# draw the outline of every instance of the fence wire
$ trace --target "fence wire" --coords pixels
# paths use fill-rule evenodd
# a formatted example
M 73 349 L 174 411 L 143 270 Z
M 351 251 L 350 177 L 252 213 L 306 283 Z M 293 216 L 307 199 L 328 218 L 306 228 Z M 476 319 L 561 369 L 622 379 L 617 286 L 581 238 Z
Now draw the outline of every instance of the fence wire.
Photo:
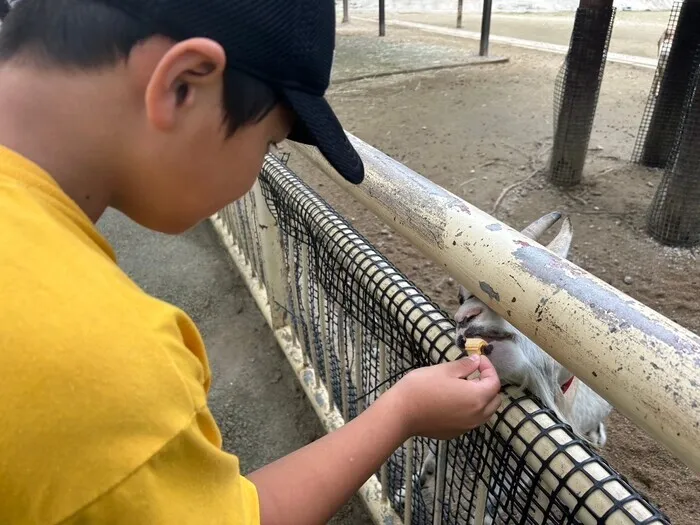
M 259 181 L 265 202 L 278 225 L 288 276 L 289 293 L 284 307 L 288 312 L 293 333 L 337 409 L 346 422 L 356 417 L 373 401 L 411 369 L 460 357 L 464 353 L 454 345 L 455 323 L 307 185 L 271 154 L 266 160 Z M 615 523 L 668 524 L 667 518 L 634 489 L 566 425 L 534 398 L 504 385 L 504 406 L 490 422 L 454 441 L 442 442 L 422 438 L 410 440 L 396 451 L 376 475 L 395 511 L 411 524 L 581 524 L 604 523 L 610 518 L 622 518 Z M 243 201 L 230 206 L 219 215 L 252 266 L 256 264 L 256 215 L 250 215 L 250 203 Z
M 615 8 L 578 8 L 576 15 L 570 41 L 569 50 L 555 82 L 554 95 L 554 140 L 550 165 L 549 179 L 555 184 L 562 186 L 572 186 L 580 182 L 582 175 L 591 134 L 612 31 Z

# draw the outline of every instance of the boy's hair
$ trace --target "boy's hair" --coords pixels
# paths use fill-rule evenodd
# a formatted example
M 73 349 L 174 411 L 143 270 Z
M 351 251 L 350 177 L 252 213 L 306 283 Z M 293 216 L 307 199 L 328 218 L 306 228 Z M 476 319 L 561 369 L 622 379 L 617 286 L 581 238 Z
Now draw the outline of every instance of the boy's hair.
M 4 20 L 4 19 L 9 12 L 10 11 L 10 7 L 9 0 L 0 0 L 0 21 Z
M 120 10 L 97 0 L 21 0 L 15 4 L 3 21 L 0 31 L 0 62 L 17 59 L 30 61 L 41 67 L 89 71 L 116 65 L 121 60 L 126 60 L 134 47 L 146 39 L 157 35 L 170 36 L 158 26 L 134 19 Z M 240 126 L 262 120 L 281 101 L 274 90 L 263 82 L 231 67 L 226 67 L 223 74 L 223 121 L 230 137 Z

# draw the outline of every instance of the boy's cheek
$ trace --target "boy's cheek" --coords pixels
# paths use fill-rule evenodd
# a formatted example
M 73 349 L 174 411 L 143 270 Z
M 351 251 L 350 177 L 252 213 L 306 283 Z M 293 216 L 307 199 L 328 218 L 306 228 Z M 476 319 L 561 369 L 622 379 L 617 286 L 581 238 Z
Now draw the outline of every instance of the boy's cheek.
M 157 206 L 159 210 L 149 210 L 161 216 L 157 220 L 175 224 L 177 229 L 187 222 L 185 229 L 195 225 L 231 203 L 243 197 L 254 185 L 261 171 L 265 155 L 268 151 L 268 140 L 249 129 L 227 138 L 218 137 L 205 141 L 194 139 L 187 144 L 171 144 L 172 147 L 160 148 L 161 156 L 157 173 L 149 174 L 149 181 L 142 180 L 138 185 L 150 195 L 145 201 Z

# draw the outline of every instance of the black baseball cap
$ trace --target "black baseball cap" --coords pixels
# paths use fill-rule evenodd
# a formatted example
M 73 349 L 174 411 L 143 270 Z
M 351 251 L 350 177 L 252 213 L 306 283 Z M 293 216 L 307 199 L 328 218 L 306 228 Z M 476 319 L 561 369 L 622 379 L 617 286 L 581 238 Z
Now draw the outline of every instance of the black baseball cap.
M 334 54 L 336 17 L 334 0 L 98 0 L 121 9 L 135 18 L 155 24 L 164 35 L 179 40 L 196 37 L 210 38 L 222 45 L 227 57 L 227 66 L 244 72 L 264 82 L 277 92 L 295 115 L 296 119 L 289 140 L 315 146 L 335 169 L 351 183 L 358 184 L 364 179 L 364 167 L 361 159 L 350 143 L 339 121 L 324 96 L 329 84 Z

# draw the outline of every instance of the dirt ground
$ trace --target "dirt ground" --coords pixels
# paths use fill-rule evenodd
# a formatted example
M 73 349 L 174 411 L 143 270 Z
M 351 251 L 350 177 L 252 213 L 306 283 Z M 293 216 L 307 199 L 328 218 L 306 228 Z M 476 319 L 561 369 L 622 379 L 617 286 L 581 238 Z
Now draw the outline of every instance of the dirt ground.
M 571 215 L 575 232 L 571 259 L 580 266 L 693 331 L 700 332 L 700 266 L 694 252 L 658 246 L 644 233 L 644 215 L 661 174 L 628 164 L 654 71 L 608 63 L 602 89 L 583 185 L 567 193 L 551 188 L 541 174 L 552 142 L 553 85 L 563 57 L 494 45 L 491 52 L 511 58 L 507 64 L 483 65 L 339 84 L 332 88 L 329 98 L 349 131 L 442 186 L 489 212 L 504 187 L 516 181 L 528 180 L 505 197 L 494 216 L 517 228 L 556 208 Z M 604 455 L 635 487 L 663 509 L 677 525 L 694 525 L 700 512 L 700 479 L 619 413 L 611 415 L 609 437 Z M 300 157 L 292 154 L 289 165 L 304 177 L 394 263 L 449 312 L 456 308 L 457 287 L 450 278 Z M 474 43 L 393 28 L 383 45 L 397 47 L 419 43 L 434 52 L 435 46 L 442 46 L 449 57 L 456 48 L 468 55 Z M 373 35 L 374 25 L 357 23 L 342 28 L 339 43 L 340 70 L 347 72 L 353 59 L 361 68 L 363 53 L 358 35 Z M 355 47 L 354 55 L 346 46 Z

